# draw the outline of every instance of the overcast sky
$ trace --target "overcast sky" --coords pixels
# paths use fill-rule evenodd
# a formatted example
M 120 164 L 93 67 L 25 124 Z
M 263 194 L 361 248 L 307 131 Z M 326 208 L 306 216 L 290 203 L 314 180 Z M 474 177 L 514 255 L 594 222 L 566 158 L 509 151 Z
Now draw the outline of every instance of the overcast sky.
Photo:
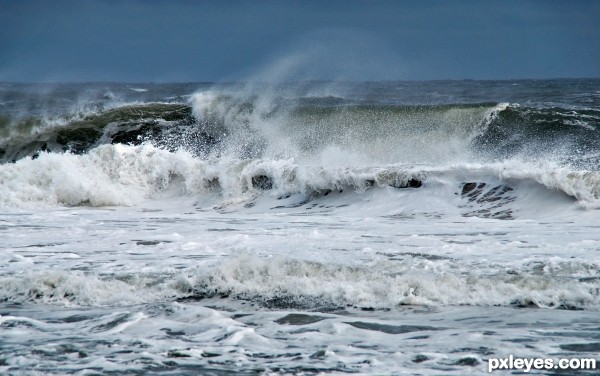
M 505 0 L 501 1 L 362 1 L 340 0 L 301 1 L 83 0 L 64 1 L 0 0 L 0 81 L 124 81 L 129 82 L 210 81 L 306 79 L 371 80 L 480 79 L 579 77 L 600 77 L 600 1 Z

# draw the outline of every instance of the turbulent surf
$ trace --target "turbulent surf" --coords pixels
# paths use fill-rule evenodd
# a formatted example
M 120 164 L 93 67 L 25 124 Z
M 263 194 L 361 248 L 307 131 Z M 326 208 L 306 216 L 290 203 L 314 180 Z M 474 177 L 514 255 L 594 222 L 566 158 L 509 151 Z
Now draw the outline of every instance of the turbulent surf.
M 597 352 L 600 299 L 600 213 L 600 80 L 594 80 L 506 81 L 233 83 L 229 84 L 0 84 L 0 328 L 0 370 L 49 373 L 94 372 L 184 372 L 313 373 L 324 372 L 465 374 L 465 367 L 485 370 L 488 356 L 538 356 L 538 347 L 575 357 Z

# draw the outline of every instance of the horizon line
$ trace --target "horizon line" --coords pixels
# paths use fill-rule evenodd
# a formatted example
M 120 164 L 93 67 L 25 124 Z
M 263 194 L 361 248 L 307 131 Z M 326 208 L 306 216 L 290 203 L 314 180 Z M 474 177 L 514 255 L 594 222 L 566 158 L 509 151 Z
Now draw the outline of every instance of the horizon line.
M 126 81 L 110 80 L 54 81 L 30 81 L 0 80 L 0 85 L 33 85 L 38 84 L 42 85 L 47 84 L 63 85 L 70 84 L 115 84 L 138 85 L 158 85 L 181 84 L 246 84 L 250 83 L 265 84 L 282 84 L 305 83 L 369 83 L 402 82 L 450 82 L 473 81 L 493 81 L 497 82 L 522 81 L 541 81 L 574 80 L 600 80 L 600 76 L 596 77 L 562 77 L 540 78 L 512 78 L 492 79 L 494 78 L 480 79 L 467 78 L 455 79 L 451 78 L 447 79 L 405 79 L 391 80 L 387 79 L 375 80 L 347 80 L 325 79 L 303 80 L 270 81 L 262 80 L 258 81 L 254 80 L 222 81 L 196 81 L 192 80 L 188 81 Z

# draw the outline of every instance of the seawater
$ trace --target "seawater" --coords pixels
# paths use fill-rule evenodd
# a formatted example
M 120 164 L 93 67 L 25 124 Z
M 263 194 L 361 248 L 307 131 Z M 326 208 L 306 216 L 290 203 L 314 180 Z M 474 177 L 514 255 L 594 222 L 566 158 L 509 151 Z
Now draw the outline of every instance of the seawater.
M 7 374 L 327 374 L 487 374 L 487 359 L 508 357 L 597 358 L 600 334 L 600 176 L 598 171 L 600 111 L 600 80 L 553 80 L 549 81 L 331 82 L 208 84 L 0 84 L 0 371 Z

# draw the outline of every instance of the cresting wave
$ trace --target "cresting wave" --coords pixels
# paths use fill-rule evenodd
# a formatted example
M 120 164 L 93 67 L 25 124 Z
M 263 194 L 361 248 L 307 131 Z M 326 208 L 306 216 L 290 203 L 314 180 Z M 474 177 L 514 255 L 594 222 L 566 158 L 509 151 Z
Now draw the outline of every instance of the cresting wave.
M 42 152 L 65 152 L 80 154 L 88 151 L 100 145 L 113 143 L 138 144 L 150 137 L 179 124 L 188 126 L 191 121 L 191 108 L 183 104 L 161 103 L 132 103 L 134 104 L 115 105 L 106 109 L 86 109 L 64 116 L 22 116 L 13 117 L 0 115 L 0 161 L 15 161 L 30 156 L 35 158 Z
M 384 259 L 359 267 L 331 265 L 282 257 L 268 258 L 247 254 L 241 254 L 212 266 L 180 274 L 93 276 L 70 271 L 33 273 L 17 276 L 5 276 L 0 279 L 0 301 L 15 303 L 39 301 L 50 304 L 85 306 L 124 305 L 165 301 L 173 299 L 186 300 L 198 300 L 215 297 L 228 297 L 253 301 L 270 308 L 321 309 L 351 306 L 362 308 L 386 309 L 402 305 L 428 305 L 531 306 L 570 309 L 590 308 L 600 306 L 597 264 L 555 259 L 542 267 L 538 264 L 523 265 L 521 270 L 501 270 L 488 275 L 468 273 L 474 266 L 463 265 L 460 261 L 431 255 L 406 253 L 401 262 Z
M 584 208 L 600 207 L 600 178 L 594 163 L 600 156 L 600 141 L 596 131 L 600 118 L 596 110 L 522 107 L 505 103 L 486 103 L 443 105 L 399 105 L 328 96 L 234 95 L 212 92 L 200 92 L 191 96 L 188 103 L 152 102 L 123 105 L 47 123 L 40 118 L 28 118 L 14 125 L 15 119 L 2 119 L 0 145 L 3 160 L 16 162 L 0 164 L 0 204 L 5 206 L 66 205 L 137 205 L 143 200 L 169 195 L 218 196 L 225 205 L 237 202 L 249 204 L 256 195 L 265 191 L 274 199 L 300 194 L 306 197 L 289 205 L 297 205 L 330 191 L 350 191 L 363 192 L 372 187 L 415 188 L 431 189 L 437 185 L 447 185 L 452 194 L 461 193 L 465 184 L 487 184 L 485 191 L 503 185 L 512 190 L 528 180 L 575 198 Z M 481 197 L 465 194 L 471 201 L 482 204 Z
M 600 174 L 592 171 L 574 171 L 564 168 L 536 166 L 514 162 L 506 162 L 491 164 L 457 164 L 446 167 L 433 167 L 396 164 L 373 167 L 317 166 L 299 164 L 291 160 L 249 159 L 245 160 L 224 158 L 212 160 L 202 160 L 185 151 L 171 152 L 149 145 L 129 146 L 119 144 L 100 146 L 83 155 L 44 153 L 37 159 L 25 159 L 9 164 L 0 165 L 0 205 L 8 207 L 29 207 L 53 205 L 129 206 L 139 204 L 144 200 L 169 196 L 212 197 L 214 205 L 242 203 L 250 203 L 260 195 L 269 197 L 276 202 L 294 195 L 301 195 L 298 202 L 289 204 L 299 206 L 313 198 L 325 196 L 331 192 L 352 192 L 360 194 L 372 188 L 394 189 L 415 188 L 426 190 L 446 187 L 450 198 L 470 183 L 487 184 L 486 191 L 496 185 L 505 185 L 512 190 L 533 183 L 550 190 L 560 191 L 577 199 L 582 206 L 589 208 L 600 208 Z M 462 197 L 483 205 L 486 201 L 485 197 L 473 197 L 473 193 L 462 191 Z
M 100 145 L 121 143 L 135 145 L 146 141 L 171 151 L 182 148 L 200 157 L 228 155 L 243 158 L 272 157 L 309 157 L 330 147 L 347 149 L 351 152 L 357 152 L 363 157 L 389 162 L 405 161 L 409 155 L 413 159 L 448 159 L 465 153 L 471 140 L 482 132 L 508 104 L 487 103 L 459 105 L 406 106 L 400 105 L 365 104 L 347 100 L 326 98 L 292 99 L 275 98 L 267 101 L 262 97 L 234 98 L 209 92 L 192 95 L 189 104 L 171 103 L 129 104 L 95 112 L 91 111 L 49 119 L 44 117 L 2 118 L 0 125 L 0 157 L 4 161 L 14 161 L 27 156 L 37 157 L 40 152 L 68 152 L 80 154 Z M 447 145 L 442 153 L 433 144 Z
M 242 158 L 291 158 L 312 160 L 320 156 L 326 159 L 331 150 L 342 150 L 347 153 L 333 162 L 353 157 L 352 162 L 398 163 L 402 162 L 425 163 L 485 161 L 519 157 L 534 158 L 547 157 L 550 151 L 553 158 L 580 168 L 593 166 L 598 161 L 600 112 L 593 109 L 545 108 L 527 107 L 505 103 L 471 103 L 416 105 L 382 103 L 336 97 L 287 97 L 279 95 L 230 95 L 214 92 L 200 92 L 191 96 L 187 102 L 168 103 L 164 102 L 138 103 L 108 106 L 104 109 L 53 117 L 2 115 L 0 123 L 0 157 L 2 161 L 13 161 L 45 151 L 83 153 L 103 144 L 120 143 L 135 145 L 146 142 L 173 152 L 182 148 L 201 158 L 227 156 Z

